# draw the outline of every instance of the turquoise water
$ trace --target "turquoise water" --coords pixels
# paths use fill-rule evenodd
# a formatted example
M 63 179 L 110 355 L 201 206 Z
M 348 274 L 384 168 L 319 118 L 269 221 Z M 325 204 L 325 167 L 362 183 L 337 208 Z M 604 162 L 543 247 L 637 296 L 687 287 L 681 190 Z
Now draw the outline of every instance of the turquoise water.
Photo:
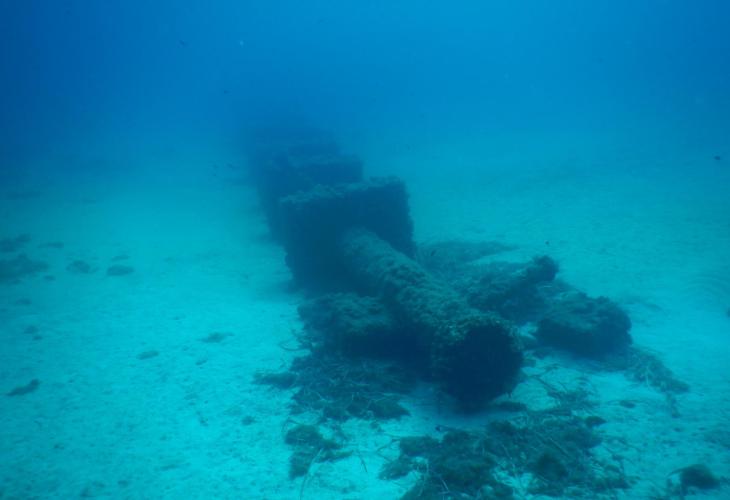
M 441 241 L 500 242 L 512 248 L 494 258 L 518 263 L 546 253 L 560 264 L 559 278 L 593 297 L 607 296 L 630 315 L 634 345 L 657 357 L 690 390 L 670 395 L 653 384 L 560 352 L 531 354 L 516 388 L 503 397 L 537 413 L 557 403 L 546 387 L 585 391 L 604 424 L 596 429 L 602 443 L 589 451 L 595 460 L 614 456 L 628 484 L 598 493 L 566 489 L 550 494 L 531 487 L 534 476 L 501 463 L 495 477 L 512 488 L 513 498 L 724 498 L 730 496 L 730 438 L 726 424 L 730 411 L 730 121 L 730 6 L 720 1 L 579 2 L 526 0 L 522 2 L 232 2 L 104 2 L 0 2 L 0 342 L 0 498 L 399 498 L 427 475 L 421 468 L 393 481 L 378 472 L 398 456 L 399 439 L 417 434 L 443 438 L 443 428 L 478 430 L 496 417 L 492 408 L 465 414 L 453 408 L 427 376 L 401 400 L 409 415 L 381 422 L 356 417 L 343 423 L 291 411 L 293 392 L 255 383 L 256 373 L 286 371 L 294 358 L 306 355 L 298 306 L 311 291 L 294 286 L 282 244 L 271 236 L 250 170 L 261 128 L 303 127 L 324 130 L 345 153 L 361 159 L 365 176 L 398 175 L 407 188 L 416 244 L 424 248 Z M 340 437 L 346 458 L 312 462 L 305 476 L 292 478 L 286 432 L 293 424 L 318 424 L 326 435 Z M 720 482 L 712 488 L 678 485 L 678 469 L 705 463 Z M 443 489 L 436 498 L 456 498 L 456 490 Z M 519 328 L 529 338 L 534 324 Z M 507 417 L 522 423 L 525 413 Z

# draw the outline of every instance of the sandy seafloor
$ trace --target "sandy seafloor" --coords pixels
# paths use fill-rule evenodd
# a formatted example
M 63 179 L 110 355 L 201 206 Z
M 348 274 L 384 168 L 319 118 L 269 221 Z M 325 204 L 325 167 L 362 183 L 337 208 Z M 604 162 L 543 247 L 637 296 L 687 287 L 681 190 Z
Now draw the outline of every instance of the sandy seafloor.
M 65 175 L 60 159 L 58 175 L 31 174 L 2 186 L 0 239 L 27 233 L 32 239 L 21 251 L 50 265 L 48 272 L 0 288 L 0 498 L 300 498 L 321 499 L 398 498 L 416 481 L 414 474 L 396 482 L 380 480 L 377 475 L 392 437 L 435 432 L 435 425 L 481 427 L 487 420 L 484 414 L 460 416 L 441 406 L 425 386 L 404 402 L 412 415 L 377 427 L 354 420 L 344 425 L 352 457 L 333 463 L 315 464 L 306 482 L 288 479 L 289 450 L 282 439 L 288 422 L 289 393 L 251 383 L 256 371 L 285 369 L 294 352 L 299 295 L 291 290 L 282 249 L 271 241 L 251 187 L 239 182 L 241 159 L 212 152 L 189 157 L 136 157 L 133 168 L 112 169 L 100 176 L 86 171 Z M 631 312 L 634 342 L 657 354 L 692 389 L 678 398 L 679 417 L 672 417 L 662 394 L 616 373 L 601 372 L 559 355 L 544 361 L 559 367 L 546 375 L 556 383 L 588 389 L 607 423 L 598 429 L 604 440 L 594 453 L 622 455 L 626 472 L 635 479 L 632 489 L 617 492 L 618 498 L 646 498 L 662 490 L 671 471 L 695 463 L 706 463 L 718 476 L 730 477 L 730 316 L 730 159 L 713 160 L 714 151 L 676 143 L 658 156 L 655 148 L 574 136 L 566 149 L 566 137 L 521 138 L 531 148 L 510 147 L 508 138 L 494 152 L 470 151 L 461 144 L 371 150 L 363 155 L 368 173 L 401 175 L 407 181 L 418 242 L 453 238 L 503 241 L 520 247 L 507 258 L 519 259 L 546 252 L 561 263 L 561 277 L 593 295 L 609 295 Z M 537 409 L 551 404 L 542 386 L 526 380 L 511 397 Z M 122 254 L 135 273 L 125 276 L 106 276 L 106 268 Z M 4 394 L 34 379 L 41 381 L 37 391 L 17 397 Z M 96 272 L 75 275 L 66 268 L 76 258 L 90 263 Z M 730 498 L 728 484 L 695 498 Z M 215 331 L 223 334 L 219 343 L 202 341 Z M 43 247 L 47 242 L 63 242 L 63 248 Z M 145 351 L 157 351 L 156 357 L 138 358 Z M 620 400 L 635 401 L 634 409 L 620 405 Z

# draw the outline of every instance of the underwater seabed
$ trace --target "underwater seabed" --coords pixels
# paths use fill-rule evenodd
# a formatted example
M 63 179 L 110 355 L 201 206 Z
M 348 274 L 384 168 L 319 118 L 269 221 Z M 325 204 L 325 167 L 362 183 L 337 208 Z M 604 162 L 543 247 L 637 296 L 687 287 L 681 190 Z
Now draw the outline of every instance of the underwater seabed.
M 728 204 L 717 178 L 694 176 L 679 183 L 680 174 L 636 176 L 629 167 L 602 174 L 568 168 L 522 170 L 507 179 L 473 173 L 460 179 L 439 174 L 436 165 L 421 161 L 422 175 L 404 171 L 417 250 L 412 258 L 462 296 L 493 305 L 498 297 L 473 294 L 464 274 L 478 268 L 481 280 L 508 288 L 534 256 L 547 255 L 560 265 L 556 280 L 591 297 L 605 296 L 629 315 L 633 342 L 628 357 L 598 359 L 540 343 L 532 315 L 501 302 L 498 309 L 516 323 L 525 355 L 515 384 L 477 408 L 465 412 L 439 384 L 440 371 L 424 377 L 422 367 L 361 355 L 357 343 L 343 345 L 341 338 L 322 342 L 321 318 L 305 309 L 319 295 L 292 286 L 283 246 L 270 236 L 256 191 L 238 162 L 223 159 L 190 182 L 105 186 L 75 182 L 4 188 L 0 211 L 8 224 L 0 235 L 1 402 L 0 411 L 0 498 L 461 498 L 647 498 L 720 498 L 729 492 L 730 463 L 728 343 L 730 295 Z M 386 337 L 393 320 L 381 303 L 342 305 L 346 311 L 366 311 L 368 332 Z M 366 176 L 375 153 L 362 162 Z

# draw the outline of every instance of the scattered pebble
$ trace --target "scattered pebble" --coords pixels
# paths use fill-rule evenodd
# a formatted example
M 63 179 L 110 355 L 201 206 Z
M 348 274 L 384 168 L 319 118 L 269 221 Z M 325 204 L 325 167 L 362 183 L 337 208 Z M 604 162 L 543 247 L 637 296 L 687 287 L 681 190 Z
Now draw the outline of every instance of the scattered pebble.
M 40 384 L 40 382 L 38 379 L 33 379 L 27 385 L 18 386 L 6 394 L 10 397 L 15 396 L 19 396 L 27 394 L 36 391 Z
M 139 353 L 137 356 L 138 359 L 143 360 L 149 359 L 155 357 L 159 355 L 159 352 L 155 350 L 149 350 Z
M 48 270 L 49 265 L 45 262 L 29 259 L 24 253 L 12 259 L 8 260 L 0 260 L 0 283 L 18 283 L 24 277 Z
M 106 274 L 109 276 L 121 276 L 128 275 L 134 272 L 134 268 L 130 266 L 120 265 L 113 265 L 108 268 Z

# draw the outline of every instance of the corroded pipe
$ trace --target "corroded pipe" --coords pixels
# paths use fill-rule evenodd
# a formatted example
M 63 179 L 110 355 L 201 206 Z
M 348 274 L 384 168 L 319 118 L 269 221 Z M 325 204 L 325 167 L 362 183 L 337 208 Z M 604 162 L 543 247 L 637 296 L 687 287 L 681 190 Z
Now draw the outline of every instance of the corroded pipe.
M 478 311 L 470 307 L 460 295 L 447 285 L 434 278 L 416 262 L 394 248 L 371 231 L 359 228 L 343 232 L 339 245 L 343 263 L 351 277 L 362 291 L 379 297 L 390 309 L 405 329 L 404 334 L 411 336 L 416 350 L 426 349 L 430 374 L 436 380 L 466 408 L 477 407 L 486 400 L 509 391 L 513 385 L 522 362 L 522 353 L 514 331 L 510 324 L 495 315 Z

